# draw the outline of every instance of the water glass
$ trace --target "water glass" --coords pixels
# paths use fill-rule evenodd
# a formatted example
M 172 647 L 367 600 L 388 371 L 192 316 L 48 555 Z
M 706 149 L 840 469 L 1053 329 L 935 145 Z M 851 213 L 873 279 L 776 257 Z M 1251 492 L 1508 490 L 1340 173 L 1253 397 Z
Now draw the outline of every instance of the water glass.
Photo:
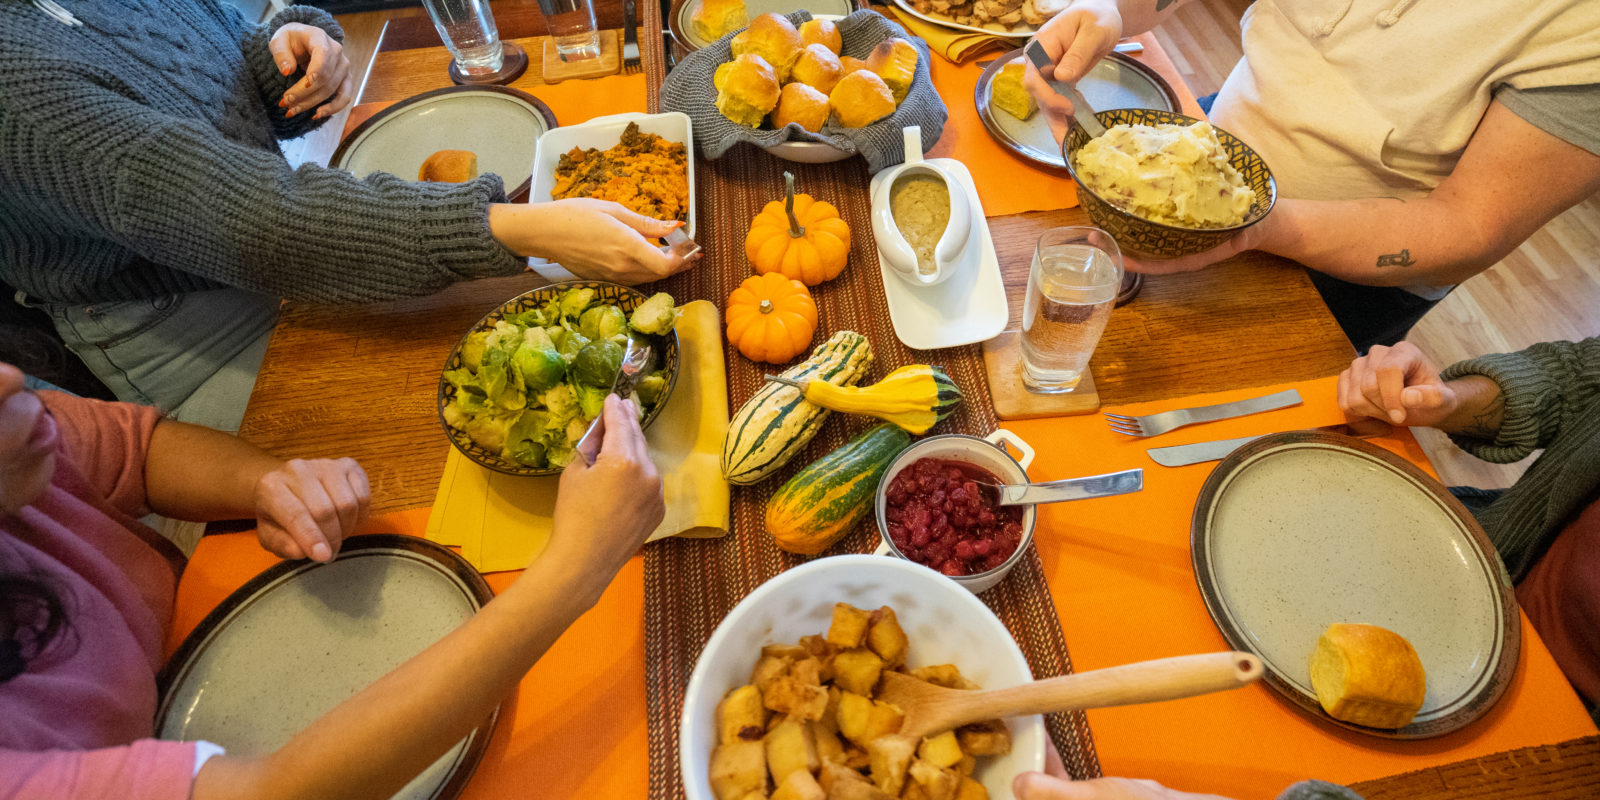
M 441 38 L 453 56 L 459 70 L 465 75 L 483 75 L 497 72 L 502 68 L 504 53 L 488 0 L 424 0 L 424 5 Z
M 565 62 L 597 58 L 600 54 L 600 44 L 594 8 L 591 0 L 538 0 L 539 7 L 546 21 L 547 31 L 556 47 L 556 51 L 561 60 Z
M 1037 393 L 1066 393 L 1075 389 L 1086 370 L 1113 308 L 1122 280 L 1125 265 L 1115 240 L 1105 231 L 1092 227 L 1062 227 L 1048 230 L 1040 237 L 1031 265 L 1022 320 L 1022 368 L 1025 387 Z

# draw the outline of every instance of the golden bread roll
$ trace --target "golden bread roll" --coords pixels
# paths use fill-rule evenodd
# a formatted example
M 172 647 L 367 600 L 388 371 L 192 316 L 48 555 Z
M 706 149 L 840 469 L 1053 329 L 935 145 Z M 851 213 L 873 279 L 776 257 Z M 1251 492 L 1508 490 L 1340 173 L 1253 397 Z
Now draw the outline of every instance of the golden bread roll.
M 915 47 L 905 39 L 894 37 L 880 42 L 866 60 L 868 68 L 880 76 L 890 88 L 897 104 L 903 101 L 909 90 L 915 74 L 919 54 Z
M 752 53 L 746 53 L 739 56 L 731 63 L 719 88 L 716 106 L 723 115 L 735 123 L 755 128 L 760 126 L 765 116 L 776 107 L 780 93 L 780 85 L 770 64 L 760 56 Z
M 455 183 L 466 182 L 476 177 L 478 173 L 477 158 L 475 152 L 460 150 L 440 150 L 428 156 L 419 169 L 418 181 Z
M 841 78 L 844 76 L 856 71 L 868 69 L 867 63 L 863 60 L 849 56 L 840 56 L 841 70 Z
M 723 63 L 718 66 L 714 73 L 713 79 L 714 89 L 720 93 L 726 81 L 727 76 L 733 65 L 733 61 Z
M 1334 623 L 1319 638 L 1310 661 L 1311 681 L 1321 706 L 1331 717 L 1366 727 L 1393 729 L 1406 727 L 1423 705 L 1426 685 L 1423 665 L 1411 644 L 1402 635 L 1374 625 Z
M 821 44 L 813 44 L 805 47 L 790 70 L 790 81 L 809 85 L 825 95 L 831 92 L 843 74 L 840 61 L 836 55 Z
M 991 84 L 991 106 L 1007 113 L 1021 120 L 1028 120 L 1037 110 L 1036 101 L 1024 86 L 1023 79 L 1025 67 L 1020 59 L 1006 64 L 1000 71 Z
M 842 49 L 842 38 L 834 22 L 830 20 L 812 19 L 802 24 L 799 29 L 802 41 L 802 46 L 813 44 L 821 44 L 825 46 L 836 56 L 840 54 Z
M 882 79 L 871 70 L 861 70 L 846 76 L 839 81 L 830 95 L 830 105 L 839 122 L 843 127 L 856 128 L 870 124 L 893 113 L 897 107 L 892 92 Z
M 796 82 L 785 85 L 782 89 L 777 107 L 773 114 L 773 126 L 780 129 L 792 122 L 812 132 L 819 132 L 827 120 L 830 112 L 829 97 L 810 85 Z
M 744 0 L 702 0 L 691 16 L 691 25 L 696 35 L 706 42 L 713 42 L 734 31 L 746 26 L 747 14 Z
M 750 52 L 761 56 L 772 68 L 780 83 L 786 81 L 791 67 L 801 51 L 801 39 L 798 30 L 783 16 L 773 13 L 767 13 L 755 17 L 746 29 L 735 36 L 731 41 L 732 54 L 736 57 Z

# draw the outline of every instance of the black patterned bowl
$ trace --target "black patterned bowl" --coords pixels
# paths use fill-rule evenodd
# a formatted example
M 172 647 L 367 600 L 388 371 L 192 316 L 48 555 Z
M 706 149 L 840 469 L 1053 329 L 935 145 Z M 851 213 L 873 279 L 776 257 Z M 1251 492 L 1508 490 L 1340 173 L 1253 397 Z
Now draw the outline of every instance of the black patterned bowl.
M 437 396 L 437 409 L 442 427 L 454 447 L 473 462 L 501 473 L 523 476 L 547 476 L 561 474 L 562 468 L 534 468 L 513 461 L 477 444 L 469 435 L 445 421 L 444 410 L 455 397 L 457 389 L 442 377 L 443 373 L 462 367 L 461 348 L 471 334 L 491 328 L 506 315 L 520 313 L 537 307 L 571 289 L 591 288 L 596 290 L 596 300 L 606 300 L 629 312 L 645 301 L 648 296 L 631 288 L 612 283 L 593 281 L 570 281 L 540 287 L 513 298 L 485 315 L 465 333 L 452 350 L 442 370 Z M 663 336 L 647 336 L 666 380 L 666 388 L 659 402 L 647 412 L 641 421 L 641 427 L 647 429 L 669 401 L 677 380 L 680 363 L 679 343 L 676 331 Z
M 1194 228 L 1175 226 L 1142 218 L 1113 204 L 1090 189 L 1079 175 L 1075 165 L 1075 153 L 1091 138 L 1080 126 L 1074 125 L 1063 141 L 1063 157 L 1078 188 L 1079 199 L 1095 225 L 1111 234 L 1123 252 L 1134 256 L 1167 259 L 1204 252 L 1223 243 L 1266 216 L 1276 202 L 1276 183 L 1266 163 L 1254 150 L 1231 134 L 1219 128 L 1214 128 L 1232 163 L 1257 195 L 1244 222 L 1226 228 Z M 1177 113 L 1151 109 L 1116 109 L 1096 112 L 1096 117 L 1108 128 L 1118 124 L 1192 124 L 1201 120 Z

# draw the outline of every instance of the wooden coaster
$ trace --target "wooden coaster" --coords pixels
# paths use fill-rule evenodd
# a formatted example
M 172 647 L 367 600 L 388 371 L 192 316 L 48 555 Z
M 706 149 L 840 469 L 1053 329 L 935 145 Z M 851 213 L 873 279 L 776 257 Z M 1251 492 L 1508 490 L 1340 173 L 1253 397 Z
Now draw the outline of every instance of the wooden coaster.
M 1085 414 L 1095 412 L 1100 406 L 1100 399 L 1094 385 L 1092 373 L 1086 372 L 1073 392 L 1058 394 L 1042 394 L 1029 391 L 1024 384 L 1021 372 L 1021 332 L 1012 330 L 1003 332 L 982 345 L 990 391 L 996 414 L 1000 419 L 1007 420 Z
M 453 58 L 448 68 L 448 74 L 454 84 L 461 85 L 502 85 L 509 84 L 524 74 L 528 65 L 528 58 L 526 52 L 514 42 L 502 41 L 502 68 L 494 73 L 470 74 L 462 72 Z
M 614 74 L 621 72 L 621 55 L 617 31 L 601 31 L 598 38 L 601 50 L 598 58 L 567 62 L 561 59 L 553 39 L 548 37 L 544 38 L 543 55 L 543 80 L 547 83 L 557 83 L 564 80 L 595 77 Z

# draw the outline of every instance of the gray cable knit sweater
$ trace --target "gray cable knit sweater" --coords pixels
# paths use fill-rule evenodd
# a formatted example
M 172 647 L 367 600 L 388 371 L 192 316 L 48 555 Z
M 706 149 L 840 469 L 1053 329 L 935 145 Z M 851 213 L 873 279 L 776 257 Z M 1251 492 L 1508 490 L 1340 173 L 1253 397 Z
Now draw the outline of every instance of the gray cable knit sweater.
M 228 286 L 311 302 L 359 302 L 425 294 L 462 279 L 513 273 L 524 265 L 488 233 L 487 205 L 506 199 L 499 177 L 488 176 L 460 185 L 422 184 L 379 173 L 361 180 L 345 172 L 307 165 L 291 170 L 275 140 L 300 136 L 316 127 L 309 111 L 286 121 L 276 102 L 303 75 L 281 76 L 266 46 L 273 33 L 287 21 L 319 25 L 342 39 L 342 31 L 326 12 L 307 6 L 291 6 L 263 27 L 248 23 L 225 0 L 58 0 L 85 24 L 69 28 L 23 0 L 0 0 L 0 278 L 37 300 L 69 304 L 127 300 Z
M 1485 375 L 1500 385 L 1504 404 L 1504 420 L 1494 441 L 1452 435 L 1457 446 L 1488 462 L 1507 463 L 1518 461 L 1540 448 L 1545 451 L 1517 483 L 1476 514 L 1514 581 L 1521 581 L 1570 521 L 1600 495 L 1600 336 L 1576 342 L 1545 342 L 1515 353 L 1489 355 L 1451 365 L 1440 374 L 1446 381 L 1472 374 Z

